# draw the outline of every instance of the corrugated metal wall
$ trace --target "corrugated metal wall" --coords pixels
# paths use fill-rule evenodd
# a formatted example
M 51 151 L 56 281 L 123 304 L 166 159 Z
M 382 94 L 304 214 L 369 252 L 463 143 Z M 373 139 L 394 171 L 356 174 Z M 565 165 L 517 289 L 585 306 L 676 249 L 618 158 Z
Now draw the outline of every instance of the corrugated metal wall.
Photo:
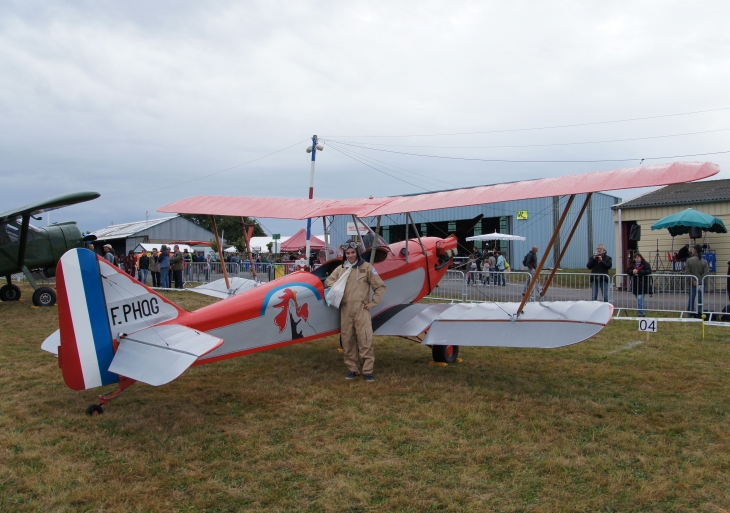
M 413 213 L 413 219 L 417 226 L 421 223 L 432 222 L 443 222 L 472 219 L 482 213 L 485 218 L 498 217 L 506 217 L 513 230 L 509 233 L 526 237 L 526 241 L 515 241 L 510 243 L 510 265 L 515 269 L 520 268 L 523 257 L 533 245 L 538 245 L 541 254 L 547 245 L 554 229 L 554 201 L 552 197 L 536 199 L 505 202 L 482 205 L 435 210 Z M 591 204 L 593 224 L 593 234 L 592 239 L 596 244 L 603 243 L 610 255 L 615 254 L 614 222 L 611 206 L 619 202 L 619 198 L 600 193 L 594 194 Z M 584 214 L 561 265 L 562 268 L 584 268 L 593 249 L 589 247 L 588 216 Z M 565 241 L 585 199 L 586 195 L 577 195 L 561 231 L 560 241 Z M 336 216 L 332 225 L 331 242 L 338 245 L 346 241 L 346 222 L 353 220 L 349 216 Z M 383 216 L 381 223 L 384 226 L 405 224 L 405 215 Z M 528 220 L 517 220 L 517 210 L 528 210 Z M 559 217 L 567 203 L 568 197 L 563 195 L 560 199 Z M 376 218 L 367 218 L 365 222 L 375 228 Z M 547 265 L 552 265 L 554 252 L 550 252 Z
M 153 226 L 146 230 L 141 231 L 134 234 L 135 238 L 147 236 L 149 241 L 154 241 L 165 242 L 189 240 L 202 241 L 211 241 L 214 237 L 212 232 L 201 227 L 182 217 L 177 217 L 167 221 Z

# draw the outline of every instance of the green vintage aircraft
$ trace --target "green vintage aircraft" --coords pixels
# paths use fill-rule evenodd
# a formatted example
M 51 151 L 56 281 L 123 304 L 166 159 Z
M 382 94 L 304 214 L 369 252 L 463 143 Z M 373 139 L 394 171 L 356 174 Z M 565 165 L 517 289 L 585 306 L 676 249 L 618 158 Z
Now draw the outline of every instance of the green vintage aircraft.
M 0 213 L 0 277 L 5 276 L 8 283 L 0 288 L 0 301 L 16 301 L 20 299 L 21 290 L 11 282 L 11 275 L 22 272 L 34 289 L 33 302 L 35 306 L 53 306 L 56 301 L 56 292 L 50 287 L 38 287 L 31 271 L 41 270 L 46 277 L 55 277 L 56 264 L 64 253 L 73 248 L 84 247 L 85 243 L 95 239 L 95 236 L 84 236 L 74 222 L 55 223 L 44 228 L 37 228 L 30 225 L 31 218 L 41 220 L 36 215 L 48 211 L 98 198 L 101 194 L 94 192 L 77 192 L 56 197 L 5 212 Z

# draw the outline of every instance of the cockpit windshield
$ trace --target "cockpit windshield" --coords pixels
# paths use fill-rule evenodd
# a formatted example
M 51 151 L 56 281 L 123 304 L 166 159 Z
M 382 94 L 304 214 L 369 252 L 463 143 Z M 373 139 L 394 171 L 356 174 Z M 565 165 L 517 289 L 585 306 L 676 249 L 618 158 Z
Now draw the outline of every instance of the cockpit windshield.
M 20 241 L 22 222 L 20 218 L 14 218 L 16 219 L 11 219 L 4 222 L 0 223 L 0 245 L 13 244 L 18 244 Z M 29 224 L 29 227 L 27 241 L 32 241 L 34 233 L 40 233 L 39 229 Z

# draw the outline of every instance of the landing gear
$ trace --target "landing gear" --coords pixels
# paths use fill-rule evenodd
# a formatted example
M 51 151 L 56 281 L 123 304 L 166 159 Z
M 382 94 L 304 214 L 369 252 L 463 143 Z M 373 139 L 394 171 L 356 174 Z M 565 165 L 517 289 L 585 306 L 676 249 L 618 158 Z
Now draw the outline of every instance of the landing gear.
M 56 294 L 54 290 L 48 287 L 39 287 L 33 294 L 32 299 L 34 306 L 53 306 L 56 302 Z
M 441 362 L 451 364 L 456 363 L 458 357 L 459 349 L 459 345 L 433 345 L 432 348 L 432 353 L 434 362 Z
M 86 414 L 90 416 L 97 416 L 103 414 L 103 410 L 102 406 L 107 404 L 120 395 L 130 386 L 135 383 L 136 380 L 120 376 L 119 377 L 119 388 L 110 393 L 98 396 L 99 404 L 91 404 L 86 410 Z
M 96 404 L 91 404 L 86 410 L 86 415 L 91 416 L 97 416 L 103 414 L 103 410 L 101 406 Z
M 13 284 L 8 284 L 0 287 L 0 301 L 18 301 L 21 296 L 21 292 L 19 287 Z

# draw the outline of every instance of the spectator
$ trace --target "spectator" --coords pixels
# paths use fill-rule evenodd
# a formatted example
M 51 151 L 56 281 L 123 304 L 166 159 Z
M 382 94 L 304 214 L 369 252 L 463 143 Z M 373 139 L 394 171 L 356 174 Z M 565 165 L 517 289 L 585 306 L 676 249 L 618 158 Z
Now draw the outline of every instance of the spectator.
M 477 262 L 477 258 L 473 255 L 471 255 L 466 265 L 467 277 L 467 285 L 471 284 L 476 286 Z
M 499 250 L 497 253 L 497 258 L 496 262 L 497 270 L 497 274 L 495 278 L 495 285 L 499 285 L 498 281 L 501 276 L 501 285 L 506 287 L 506 282 L 504 274 L 506 269 L 506 261 L 504 257 Z
M 153 248 L 152 253 L 150 260 L 149 266 L 152 277 L 152 287 L 161 287 L 160 274 L 160 269 L 159 254 L 157 248 Z
M 183 261 L 185 281 L 190 281 L 191 271 L 191 264 L 193 261 L 191 254 L 188 251 L 188 249 L 183 249 Z
M 592 300 L 597 302 L 598 290 L 600 286 L 603 293 L 603 301 L 608 302 L 608 296 L 609 280 L 608 273 L 612 266 L 612 261 L 611 257 L 607 255 L 603 244 L 597 244 L 596 253 L 590 257 L 586 267 L 591 270 L 590 282 L 592 283 Z
M 489 252 L 488 261 L 489 269 L 492 280 L 493 285 L 496 286 L 498 285 L 497 280 L 497 275 L 498 271 L 497 264 L 497 260 L 495 257 L 493 252 Z M 489 282 L 489 278 L 487 278 L 487 283 Z
M 651 273 L 651 269 L 649 263 L 645 261 L 642 255 L 638 252 L 635 252 L 632 264 L 627 269 L 626 273 L 631 281 L 632 292 L 636 296 L 638 304 L 638 317 L 645 317 L 646 312 L 644 300 L 646 294 L 652 294 L 651 279 L 649 276 Z
M 162 245 L 158 258 L 159 262 L 160 272 L 160 287 L 165 288 L 170 288 L 170 256 L 167 245 Z
M 124 262 L 124 266 L 125 272 L 134 278 L 136 273 L 136 259 L 133 250 L 130 250 L 125 258 Z
M 178 245 L 174 245 L 173 251 L 174 251 L 173 255 L 170 259 L 170 262 L 173 274 L 174 280 L 174 284 L 176 289 L 183 289 L 183 283 L 182 278 L 184 265 L 183 260 L 183 255 L 180 253 Z
M 537 246 L 533 246 L 530 252 L 523 258 L 523 266 L 529 274 L 522 292 L 524 296 L 526 293 L 533 278 L 534 280 L 537 266 L 537 254 L 538 248 Z M 538 297 L 540 297 L 542 292 L 538 277 L 533 292 L 536 292 Z
M 113 254 L 111 245 L 107 244 L 106 243 L 103 247 L 104 254 L 104 258 L 113 265 L 116 265 L 115 258 L 114 254 Z
M 692 255 L 687 261 L 685 269 L 687 273 L 693 277 L 689 292 L 689 297 L 687 310 L 693 313 L 695 306 L 695 300 L 697 300 L 697 313 L 692 315 L 700 319 L 702 315 L 702 285 L 704 277 L 709 274 L 709 266 L 707 261 L 702 258 L 702 246 L 696 245 L 691 249 Z
M 139 270 L 139 281 L 146 285 L 150 264 L 150 259 L 148 255 L 146 250 L 143 249 L 139 257 L 137 262 Z

